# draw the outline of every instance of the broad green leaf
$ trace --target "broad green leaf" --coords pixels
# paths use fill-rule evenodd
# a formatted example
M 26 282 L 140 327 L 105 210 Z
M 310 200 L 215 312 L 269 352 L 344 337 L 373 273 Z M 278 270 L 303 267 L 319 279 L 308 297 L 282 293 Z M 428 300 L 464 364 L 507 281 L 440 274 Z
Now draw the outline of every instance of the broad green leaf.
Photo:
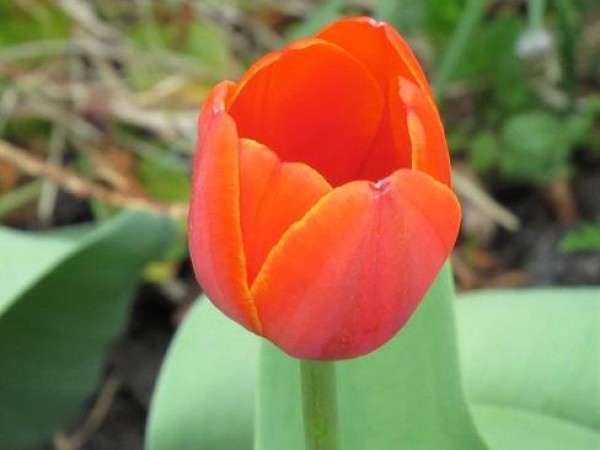
M 151 450 L 252 450 L 257 369 L 258 338 L 226 317 L 204 298 L 195 304 L 180 327 L 164 363 L 153 398 L 147 432 L 146 447 Z
M 473 405 L 474 416 L 479 427 L 494 449 L 504 450 L 549 449 L 590 450 L 600 448 L 600 289 L 555 289 L 480 292 L 466 295 L 457 302 L 460 346 L 463 371 L 468 398 Z
M 0 276 L 0 320 L 5 311 L 18 301 L 21 295 L 26 291 L 44 274 L 48 272 L 69 254 L 76 248 L 76 236 L 69 235 L 61 236 L 56 236 L 50 239 L 41 234 L 25 233 L 16 231 L 6 228 L 0 228 Z
M 518 408 L 475 405 L 472 409 L 476 422 L 492 450 L 530 450 L 534 449 L 553 450 L 597 450 L 600 446 L 600 441 L 597 433 L 588 429 L 550 416 L 537 414 Z
M 142 268 L 151 259 L 160 255 L 172 235 L 172 224 L 164 218 L 138 213 L 124 213 L 100 227 L 79 227 L 61 232 L 37 234 L 0 229 L 0 364 L 0 447 L 4 450 L 21 450 L 47 439 L 67 424 L 97 384 L 107 349 L 124 324 L 133 292 L 138 283 Z
M 475 450 L 485 448 L 474 426 L 464 399 L 459 374 L 452 305 L 453 289 L 448 269 L 444 269 L 414 316 L 407 325 L 390 343 L 366 357 L 337 363 L 338 389 L 342 438 L 343 450 L 434 449 Z M 299 362 L 287 356 L 272 346 L 265 343 L 262 348 L 257 413 L 257 450 L 300 450 L 304 448 L 301 408 Z

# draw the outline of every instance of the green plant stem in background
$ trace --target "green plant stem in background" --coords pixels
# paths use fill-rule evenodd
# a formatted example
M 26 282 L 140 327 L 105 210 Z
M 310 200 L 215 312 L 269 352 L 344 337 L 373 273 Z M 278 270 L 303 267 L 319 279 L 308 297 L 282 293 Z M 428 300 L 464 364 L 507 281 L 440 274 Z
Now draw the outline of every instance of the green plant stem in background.
M 303 409 L 306 450 L 339 450 L 339 426 L 336 387 L 335 362 L 300 361 L 301 370 Z
M 489 0 L 468 0 L 458 24 L 454 32 L 449 45 L 444 54 L 436 72 L 437 76 L 434 78 L 433 87 L 437 100 L 440 106 L 442 105 L 446 95 L 447 87 L 459 64 L 462 56 L 474 31 L 482 20 L 488 1 Z
M 528 7 L 528 13 L 529 27 L 535 30 L 543 28 L 543 22 L 545 14 L 546 8 L 546 0 L 529 0 Z
M 578 42 L 582 31 L 581 14 L 586 14 L 586 11 L 582 11 L 575 6 L 568 0 L 558 0 L 552 4 L 556 8 L 560 29 L 561 38 L 560 41 L 560 50 L 563 73 L 563 85 L 569 96 L 569 109 L 574 109 L 576 103 L 577 95 L 576 57 Z

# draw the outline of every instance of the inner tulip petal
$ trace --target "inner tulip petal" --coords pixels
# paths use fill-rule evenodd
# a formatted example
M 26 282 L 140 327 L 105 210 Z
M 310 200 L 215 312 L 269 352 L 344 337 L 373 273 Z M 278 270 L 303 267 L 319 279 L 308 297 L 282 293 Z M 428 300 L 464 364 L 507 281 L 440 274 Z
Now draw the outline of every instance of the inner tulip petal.
M 412 164 L 412 146 L 407 125 L 407 111 L 398 93 L 398 83 L 391 83 L 387 90 L 387 101 L 378 132 L 359 178 L 376 181 L 384 178 L 390 174 L 390 168 L 409 168 Z
M 345 49 L 363 63 L 374 75 L 386 93 L 390 83 L 400 76 L 412 81 L 424 89 L 428 96 L 432 98 L 430 87 L 418 61 L 409 47 L 399 34 L 387 24 L 367 17 L 355 17 L 341 20 L 334 23 L 317 34 L 317 38 L 333 43 Z
M 407 79 L 398 78 L 396 87 L 405 109 L 406 118 L 412 151 L 412 168 L 429 174 L 450 187 L 451 177 L 449 153 L 440 116 L 436 108 L 432 107 L 426 96 L 418 86 Z
M 428 175 L 414 170 L 402 169 L 378 183 L 356 181 L 337 188 L 327 195 L 286 232 L 266 260 L 251 289 L 263 325 L 263 334 L 294 357 L 309 359 L 350 358 L 367 353 L 385 343 L 411 316 L 450 253 L 457 235 L 460 219 L 460 207 L 452 191 Z
M 237 125 L 240 136 L 263 143 L 276 153 L 281 160 L 288 162 L 303 162 L 318 171 L 333 185 L 340 185 L 357 177 L 364 164 L 380 123 L 384 102 L 381 90 L 373 75 L 354 57 L 339 47 L 323 41 L 313 39 L 299 43 L 280 52 L 277 57 L 272 56 L 256 70 L 252 71 L 252 76 L 240 83 L 240 89 L 232 101 L 229 110 Z
M 276 154 L 263 145 L 251 140 L 242 139 L 240 159 L 240 201 L 241 223 L 246 260 L 248 282 L 250 286 L 269 252 L 288 228 L 297 221 L 323 196 L 332 189 L 325 179 L 313 169 L 302 163 L 283 163 Z
M 435 113 L 435 106 L 429 85 L 416 58 L 406 43 L 393 28 L 386 24 L 367 17 L 357 17 L 338 21 L 320 32 L 317 37 L 344 48 L 363 63 L 374 75 L 387 97 L 381 123 L 365 164 L 361 172 L 361 178 L 376 180 L 386 177 L 390 172 L 389 168 L 413 167 L 412 160 L 414 153 L 407 126 L 407 112 L 398 95 L 398 77 L 410 81 L 421 89 L 422 96 L 429 109 Z

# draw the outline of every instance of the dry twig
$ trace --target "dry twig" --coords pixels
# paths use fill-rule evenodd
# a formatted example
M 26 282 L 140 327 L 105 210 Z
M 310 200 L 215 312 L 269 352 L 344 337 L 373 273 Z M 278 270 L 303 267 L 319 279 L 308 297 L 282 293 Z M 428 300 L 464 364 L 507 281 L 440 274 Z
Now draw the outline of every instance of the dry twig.
M 520 227 L 520 221 L 514 214 L 501 205 L 488 194 L 465 176 L 454 169 L 452 173 L 454 189 L 466 199 L 470 201 L 481 211 L 485 213 L 501 226 L 510 231 L 517 231 Z
M 111 408 L 115 397 L 122 383 L 120 376 L 112 374 L 104 383 L 98 395 L 96 402 L 91 410 L 82 426 L 70 437 L 61 432 L 56 435 L 54 439 L 54 446 L 56 450 L 77 450 L 81 449 L 89 438 L 98 430 Z
M 105 187 L 63 168 L 48 163 L 34 156 L 30 155 L 24 150 L 20 149 L 5 141 L 0 141 L 0 157 L 11 162 L 30 175 L 35 176 L 40 176 L 50 179 L 67 192 L 79 197 L 88 198 L 94 198 L 117 208 L 138 209 L 149 211 L 176 219 L 185 219 L 187 215 L 187 204 L 173 203 L 167 204 L 154 201 L 147 198 L 128 196 L 120 192 Z

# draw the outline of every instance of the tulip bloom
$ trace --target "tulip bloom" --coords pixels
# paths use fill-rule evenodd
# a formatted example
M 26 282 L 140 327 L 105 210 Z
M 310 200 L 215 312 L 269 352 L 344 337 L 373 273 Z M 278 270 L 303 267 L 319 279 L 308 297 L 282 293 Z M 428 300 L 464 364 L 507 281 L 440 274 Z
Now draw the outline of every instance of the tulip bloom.
M 461 209 L 450 187 L 450 163 L 443 128 L 429 85 L 416 59 L 401 36 L 388 25 L 369 18 L 348 18 L 332 24 L 312 38 L 299 40 L 256 61 L 237 83 L 225 80 L 213 88 L 203 106 L 199 120 L 199 139 L 194 165 L 193 190 L 189 218 L 191 256 L 197 278 L 213 303 L 234 321 L 268 339 L 293 357 L 324 360 L 353 358 L 370 352 L 387 342 L 410 318 L 451 252 L 457 236 Z

